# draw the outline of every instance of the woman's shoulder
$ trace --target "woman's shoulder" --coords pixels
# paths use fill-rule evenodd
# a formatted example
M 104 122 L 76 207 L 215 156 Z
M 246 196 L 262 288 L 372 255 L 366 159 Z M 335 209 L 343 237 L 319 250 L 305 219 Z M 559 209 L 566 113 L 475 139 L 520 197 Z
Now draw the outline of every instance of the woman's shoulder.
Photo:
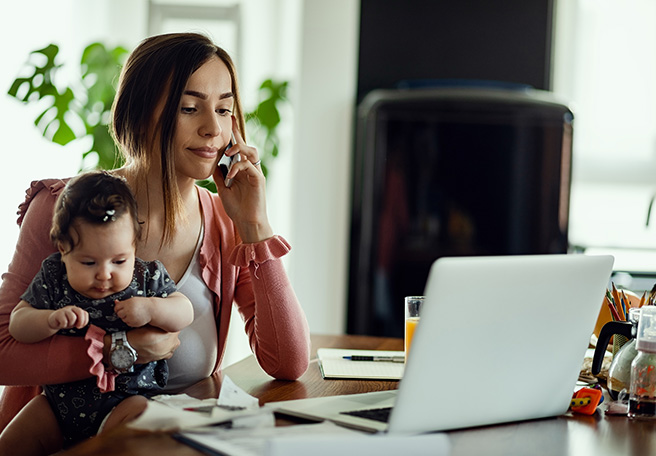
M 63 189 L 70 178 L 60 179 L 53 178 L 51 179 L 44 179 L 32 181 L 26 192 L 25 200 L 18 206 L 18 218 L 17 223 L 21 225 L 27 211 L 30 206 L 36 204 L 45 204 L 49 206 L 53 206 L 54 202 Z M 35 202 L 41 199 L 41 203 Z

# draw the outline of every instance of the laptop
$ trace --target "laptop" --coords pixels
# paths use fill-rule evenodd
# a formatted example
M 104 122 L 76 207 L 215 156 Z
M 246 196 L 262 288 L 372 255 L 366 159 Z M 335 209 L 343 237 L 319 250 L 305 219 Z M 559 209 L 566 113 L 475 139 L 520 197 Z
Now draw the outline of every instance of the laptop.
M 426 298 L 402 379 L 397 390 L 286 401 L 267 404 L 280 413 L 309 419 L 326 420 L 361 430 L 397 434 L 433 432 L 558 416 L 567 412 L 612 270 L 613 256 L 575 254 L 439 258 L 431 267 L 425 291 Z M 388 420 L 384 421 L 359 416 L 364 409 L 390 409 Z M 403 318 L 402 303 L 399 303 L 399 318 Z

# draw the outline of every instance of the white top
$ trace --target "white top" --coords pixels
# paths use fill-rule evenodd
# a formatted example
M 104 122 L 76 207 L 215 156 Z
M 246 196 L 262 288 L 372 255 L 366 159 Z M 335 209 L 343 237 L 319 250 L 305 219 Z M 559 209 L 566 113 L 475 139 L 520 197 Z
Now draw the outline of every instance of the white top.
M 174 392 L 185 388 L 209 376 L 213 371 L 217 358 L 218 345 L 216 324 L 213 306 L 213 294 L 202 279 L 199 256 L 200 248 L 202 243 L 204 227 L 202 227 L 198 242 L 192 259 L 182 278 L 177 283 L 178 291 L 185 295 L 192 303 L 194 312 L 194 321 L 179 333 L 181 344 L 168 361 L 169 371 L 169 380 L 165 391 Z

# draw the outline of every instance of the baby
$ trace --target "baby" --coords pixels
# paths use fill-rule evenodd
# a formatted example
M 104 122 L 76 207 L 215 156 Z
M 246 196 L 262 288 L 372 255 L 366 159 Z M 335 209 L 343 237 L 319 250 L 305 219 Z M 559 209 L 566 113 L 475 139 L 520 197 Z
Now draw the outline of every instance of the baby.
M 136 417 L 143 411 L 148 397 L 158 393 L 167 384 L 168 370 L 165 360 L 137 365 L 138 354 L 129 344 L 126 332 L 131 328 L 150 325 L 168 332 L 177 332 L 193 321 L 193 309 L 189 300 L 179 292 L 160 261 L 146 262 L 136 257 L 136 245 L 141 232 L 135 199 L 125 180 L 105 172 L 89 172 L 72 179 L 58 198 L 53 217 L 51 238 L 58 251 L 44 260 L 40 270 L 11 314 L 9 331 L 18 342 L 31 343 L 43 340 L 57 333 L 83 337 L 90 323 L 112 334 L 112 343 L 106 368 L 117 374 L 111 391 L 101 391 L 94 377 L 71 383 L 43 386 L 44 394 L 33 399 L 7 427 L 0 438 L 15 443 L 17 452 L 30 439 L 37 439 L 46 455 Z M 39 426 L 28 426 L 37 421 Z

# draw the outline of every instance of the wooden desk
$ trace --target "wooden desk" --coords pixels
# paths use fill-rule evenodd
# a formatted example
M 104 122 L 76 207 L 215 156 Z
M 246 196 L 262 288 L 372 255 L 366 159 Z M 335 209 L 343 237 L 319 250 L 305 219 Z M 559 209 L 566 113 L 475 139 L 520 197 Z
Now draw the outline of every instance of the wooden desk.
M 452 456 L 466 456 L 474 454 L 497 455 L 540 455 L 603 456 L 656 454 L 656 422 L 646 421 L 630 421 L 626 417 L 606 416 L 600 411 L 593 416 L 563 416 L 555 418 L 449 432 L 452 448 Z M 263 373 L 252 356 L 227 368 L 224 372 L 238 385 L 248 393 L 260 399 L 261 404 L 274 401 L 393 389 L 398 386 L 398 382 L 376 381 L 322 380 L 314 356 L 308 370 L 298 381 L 292 382 L 274 380 Z M 199 452 L 176 441 L 167 434 L 135 431 L 122 427 L 104 435 L 96 437 L 61 454 L 65 456 L 100 454 L 143 456 L 156 454 L 160 456 L 200 456 Z M 312 340 L 313 356 L 320 347 L 402 350 L 402 340 L 359 336 L 331 336 L 313 335 Z M 200 398 L 217 397 L 220 389 L 220 377 L 214 376 L 199 383 L 188 389 L 190 395 Z

